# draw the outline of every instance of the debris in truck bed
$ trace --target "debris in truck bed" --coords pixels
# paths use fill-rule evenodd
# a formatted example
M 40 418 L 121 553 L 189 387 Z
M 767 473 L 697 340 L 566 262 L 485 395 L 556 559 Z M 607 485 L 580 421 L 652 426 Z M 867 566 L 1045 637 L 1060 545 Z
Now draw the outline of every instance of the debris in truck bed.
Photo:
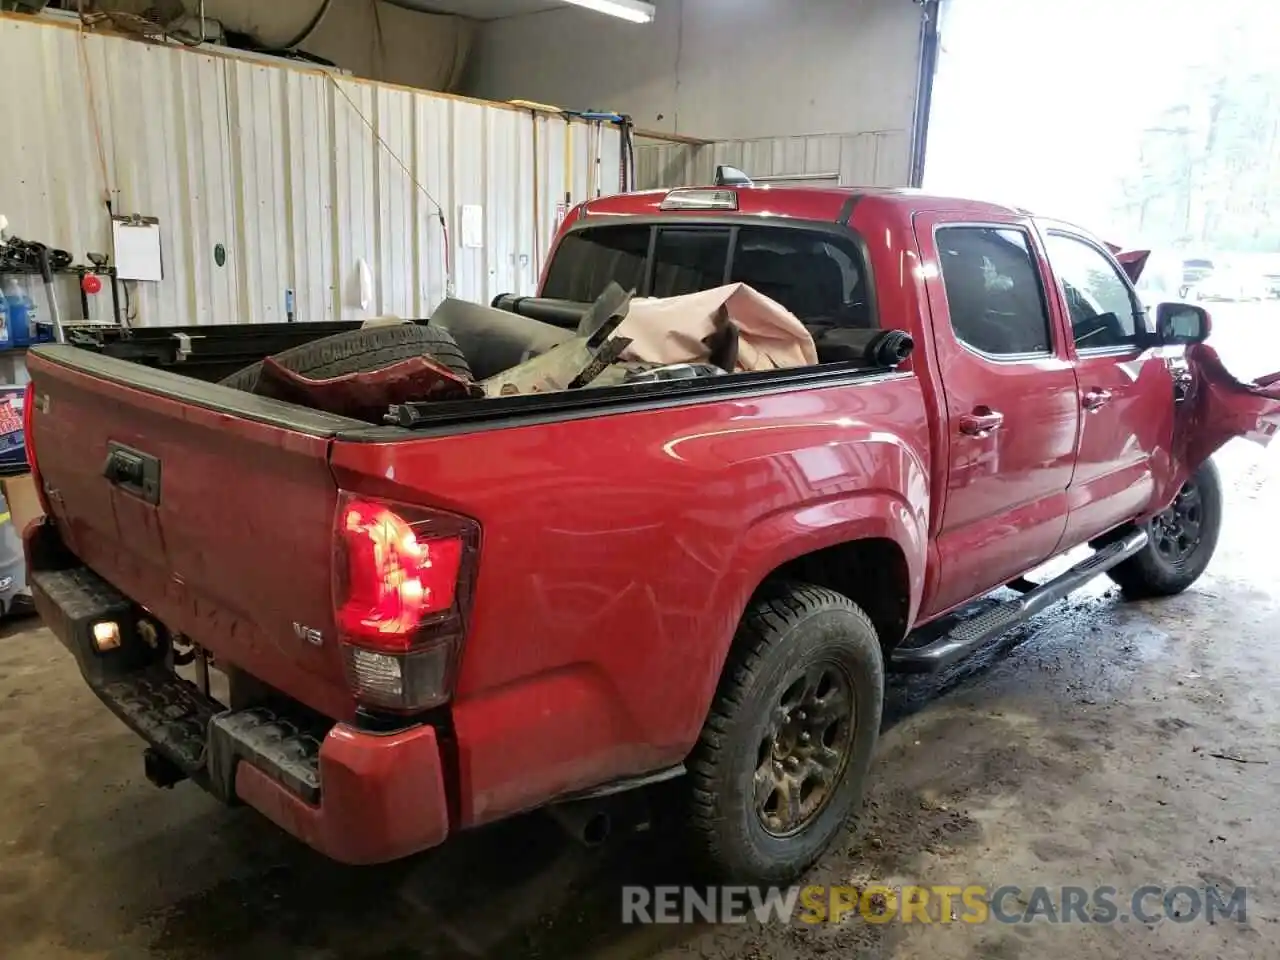
M 575 336 L 520 364 L 482 381 L 485 396 L 494 397 L 536 393 L 547 393 L 580 388 L 589 384 L 621 356 L 632 340 L 614 334 L 628 315 L 632 294 L 624 291 L 618 284 L 612 282 L 583 316 Z
M 712 376 L 724 376 L 728 371 L 709 363 L 687 363 L 663 365 L 630 361 L 623 361 L 612 364 L 592 383 L 598 387 L 614 387 L 627 384 L 649 383 L 673 380 L 695 379 Z
M 716 336 L 730 323 L 738 332 L 735 362 L 729 372 L 775 369 L 816 364 L 818 360 L 812 335 L 791 311 L 742 282 L 700 292 L 667 298 L 634 300 L 617 333 L 634 341 L 623 353 L 623 359 L 668 364 L 676 363 L 715 362 L 711 355 Z
M 510 369 L 563 343 L 575 336 L 573 331 L 497 308 L 454 298 L 446 298 L 431 315 L 429 324 L 442 328 L 452 335 L 469 363 L 476 380 L 483 380 Z
M 653 374 L 648 380 L 703 376 L 718 372 L 750 371 L 811 365 L 818 361 L 812 336 L 793 314 L 774 301 L 741 283 L 689 295 L 655 299 L 633 299 L 615 283 L 584 314 L 576 335 L 552 346 L 544 336 L 544 352 L 482 381 L 486 397 L 573 390 L 589 385 L 607 386 L 636 381 L 644 371 L 686 366 L 679 375 Z M 454 327 L 463 328 L 475 310 L 450 319 Z
M 343 416 L 380 424 L 390 405 L 416 401 L 458 400 L 483 396 L 483 391 L 478 384 L 463 379 L 442 365 L 424 355 L 403 360 L 376 371 L 351 373 L 328 379 L 312 379 L 286 368 L 270 357 L 263 361 L 257 392 L 262 395 Z

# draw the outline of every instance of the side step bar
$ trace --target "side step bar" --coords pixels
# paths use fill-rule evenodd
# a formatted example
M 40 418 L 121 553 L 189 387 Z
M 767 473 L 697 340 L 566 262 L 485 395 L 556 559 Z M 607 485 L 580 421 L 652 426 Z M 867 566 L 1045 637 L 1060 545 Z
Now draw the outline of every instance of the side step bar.
M 1136 554 L 1147 545 L 1148 537 L 1146 530 L 1137 530 L 1121 540 L 1098 551 L 1052 580 L 957 626 L 948 633 L 925 645 L 895 650 L 890 659 L 890 667 L 897 672 L 923 673 L 944 669 L 1018 624 L 1032 618 L 1094 578 Z

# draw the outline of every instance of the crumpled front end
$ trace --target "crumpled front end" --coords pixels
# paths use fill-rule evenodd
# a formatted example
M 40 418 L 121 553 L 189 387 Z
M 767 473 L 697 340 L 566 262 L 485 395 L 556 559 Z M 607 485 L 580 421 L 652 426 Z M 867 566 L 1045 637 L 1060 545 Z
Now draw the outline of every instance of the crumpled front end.
M 1188 346 L 1186 357 L 1192 379 L 1189 393 L 1179 409 L 1175 426 L 1173 456 L 1175 469 L 1171 471 L 1169 486 L 1160 501 L 1168 503 L 1198 467 L 1233 438 L 1240 436 L 1266 446 L 1280 431 L 1280 371 L 1248 383 L 1241 382 L 1227 370 L 1216 350 L 1205 343 Z

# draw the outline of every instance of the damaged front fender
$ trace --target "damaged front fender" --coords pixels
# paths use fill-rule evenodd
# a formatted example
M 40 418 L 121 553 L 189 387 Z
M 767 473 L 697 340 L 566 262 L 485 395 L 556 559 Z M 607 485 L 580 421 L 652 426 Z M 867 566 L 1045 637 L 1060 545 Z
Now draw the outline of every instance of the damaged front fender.
M 1170 502 L 1189 477 L 1212 455 L 1234 437 L 1243 437 L 1266 446 L 1280 430 L 1280 371 L 1249 383 L 1240 382 L 1227 370 L 1216 350 L 1203 342 L 1187 347 L 1186 357 L 1191 377 L 1189 392 L 1179 407 L 1175 423 L 1173 455 L 1174 469 L 1161 502 Z

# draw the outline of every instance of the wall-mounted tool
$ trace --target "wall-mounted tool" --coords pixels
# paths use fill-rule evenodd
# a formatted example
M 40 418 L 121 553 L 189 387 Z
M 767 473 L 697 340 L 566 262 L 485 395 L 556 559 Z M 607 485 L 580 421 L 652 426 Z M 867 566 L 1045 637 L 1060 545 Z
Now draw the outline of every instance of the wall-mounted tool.
M 59 305 L 53 281 L 53 270 L 51 264 L 51 259 L 47 248 L 42 248 L 39 257 L 39 270 L 44 285 L 49 307 L 51 323 L 55 342 L 60 343 L 65 343 L 65 337 Z

